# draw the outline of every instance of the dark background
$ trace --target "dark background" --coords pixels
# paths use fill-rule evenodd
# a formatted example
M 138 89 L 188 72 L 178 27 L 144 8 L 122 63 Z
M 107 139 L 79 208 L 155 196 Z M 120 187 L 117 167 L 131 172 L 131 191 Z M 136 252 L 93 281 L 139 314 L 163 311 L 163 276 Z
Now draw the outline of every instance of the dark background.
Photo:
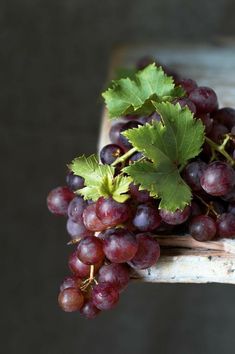
M 116 43 L 186 41 L 192 43 L 210 41 L 219 36 L 235 36 L 234 14 L 235 4 L 233 0 L 194 1 L 184 0 L 135 1 L 121 0 L 116 1 L 88 0 L 9 0 L 0 2 L 0 52 L 1 76 L 0 80 L 1 114 L 0 144 L 1 148 L 1 248 L 1 336 L 0 352 L 6 354 L 71 354 L 75 353 L 152 354 L 234 353 L 235 343 L 235 287 L 223 285 L 166 285 L 132 284 L 122 296 L 119 307 L 102 315 L 94 321 L 82 320 L 78 314 L 64 314 L 57 306 L 58 285 L 68 272 L 66 262 L 69 250 L 65 245 L 68 239 L 64 219 L 56 218 L 47 212 L 45 201 L 48 191 L 58 185 L 64 184 L 65 166 L 76 155 L 95 152 L 96 148 L 102 103 L 100 93 L 105 81 L 111 49 Z

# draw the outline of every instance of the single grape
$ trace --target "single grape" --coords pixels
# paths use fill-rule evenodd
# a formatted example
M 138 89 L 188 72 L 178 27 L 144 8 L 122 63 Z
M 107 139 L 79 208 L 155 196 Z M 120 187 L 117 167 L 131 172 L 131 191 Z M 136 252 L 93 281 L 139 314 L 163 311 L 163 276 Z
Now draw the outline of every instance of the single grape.
M 187 206 L 182 210 L 177 209 L 175 212 L 173 212 L 163 209 L 160 210 L 160 215 L 163 221 L 167 223 L 167 224 L 176 225 L 184 223 L 188 218 L 191 212 L 191 210 L 190 206 Z
M 79 289 L 71 288 L 67 288 L 60 292 L 58 299 L 59 306 L 66 312 L 72 312 L 80 310 L 83 305 L 84 301 L 84 298 L 82 293 Z
M 181 78 L 177 83 L 177 85 L 183 86 L 182 87 L 186 92 L 189 95 L 193 90 L 197 88 L 197 84 L 196 81 L 193 80 L 189 78 Z
M 198 241 L 208 241 L 212 240 L 215 236 L 217 230 L 215 221 L 210 217 L 206 215 L 199 215 L 192 218 L 189 224 L 189 232 L 192 237 Z
M 72 172 L 69 172 L 66 177 L 66 182 L 68 186 L 71 191 L 75 191 L 83 188 L 84 186 L 84 179 L 80 176 L 76 175 Z
M 208 113 L 215 111 L 218 107 L 218 103 L 217 96 L 213 89 L 212 89 L 208 87 L 197 87 L 189 94 L 189 98 L 195 105 L 197 109 L 197 112 L 201 112 Z
M 114 144 L 115 144 L 119 145 L 120 139 L 120 131 L 124 125 L 126 123 L 122 122 L 118 122 L 118 123 L 113 124 L 110 129 L 109 134 L 110 141 Z
M 116 201 L 111 197 L 108 198 L 100 197 L 96 203 L 96 213 L 99 219 L 103 221 L 101 222 L 108 227 L 112 227 L 123 223 L 129 219 L 131 215 L 131 210 L 128 204 L 129 203 L 120 203 Z
M 47 201 L 47 205 L 50 212 L 56 215 L 61 215 L 66 216 L 69 203 L 74 197 L 74 193 L 69 190 L 68 187 L 58 187 L 54 189 L 48 194 Z
M 78 277 L 84 278 L 88 276 L 90 272 L 90 266 L 85 264 L 79 260 L 77 256 L 77 252 L 75 251 L 69 256 L 69 260 L 68 262 L 69 268 L 73 274 L 77 276 Z
M 65 278 L 60 286 L 60 289 L 61 293 L 64 289 L 71 288 L 79 288 L 82 282 L 82 279 L 76 276 L 70 276 Z
M 94 319 L 101 311 L 95 306 L 91 300 L 86 300 L 83 305 L 81 309 L 80 310 L 80 314 L 86 318 L 89 319 Z
M 235 238 L 235 215 L 234 215 L 231 213 L 225 213 L 221 215 L 220 215 L 218 219 L 217 220 L 218 233 L 220 237 L 225 238 L 223 237 L 231 238 Z
M 107 164 L 110 165 L 125 152 L 123 150 L 119 145 L 115 144 L 108 144 L 103 147 L 100 152 L 100 159 L 103 164 Z
M 127 230 L 123 228 L 116 228 L 118 229 L 114 229 L 112 233 L 108 234 L 104 239 L 104 245 L 103 249 L 106 256 L 112 263 L 123 263 L 128 261 L 132 259 L 137 251 L 138 245 L 135 237 L 132 233 Z
M 213 116 L 214 120 L 215 120 L 224 125 L 230 130 L 231 130 L 234 125 L 235 127 L 235 109 L 229 107 L 225 107 L 221 109 L 220 109 L 215 112 Z
M 160 256 L 160 248 L 159 244 L 150 234 L 142 233 L 141 234 L 137 234 L 136 236 L 138 243 L 138 248 L 137 252 L 133 258 L 130 262 L 128 262 L 131 266 L 137 269 L 145 269 L 150 267 L 154 265 L 158 260 Z
M 229 133 L 229 132 L 228 128 L 224 125 L 216 123 L 214 123 L 212 128 L 211 130 L 209 135 L 208 133 L 208 137 L 212 140 L 218 144 L 221 144 L 223 142 L 224 136 L 225 134 Z
M 73 239 L 84 238 L 82 237 L 88 236 L 92 236 L 93 234 L 93 232 L 92 232 L 86 228 L 84 224 L 82 219 L 76 222 L 73 221 L 69 218 L 66 225 L 67 231 L 71 237 Z
M 222 196 L 229 193 L 232 189 L 235 183 L 235 173 L 233 169 L 227 163 L 219 161 L 215 161 L 209 165 L 203 173 L 200 179 L 200 182 L 203 189 L 209 194 L 215 196 Z
M 94 203 L 95 204 L 91 204 L 84 210 L 83 215 L 83 220 L 84 224 L 88 230 L 95 231 L 102 231 L 106 229 L 107 228 L 106 225 L 104 225 L 98 217 L 96 213 L 96 204 Z
M 98 282 L 104 283 L 109 283 L 120 291 L 127 287 L 128 282 L 129 284 L 130 276 L 130 272 L 128 267 L 124 264 L 117 264 L 113 263 L 108 265 L 104 265 L 99 269 L 98 278 Z
M 143 125 L 140 122 L 136 121 L 131 121 L 127 123 L 126 123 L 121 127 L 120 132 L 119 143 L 121 146 L 125 151 L 129 150 L 132 146 L 130 142 L 128 140 L 122 133 L 123 133 L 127 130 L 135 128 L 137 128 Z
M 74 222 L 80 222 L 83 212 L 84 211 L 88 204 L 81 196 L 76 196 L 70 203 L 68 207 L 68 217 Z
M 88 277 L 90 273 L 90 266 L 86 264 L 83 263 L 77 256 L 77 251 L 75 251 L 71 254 L 70 254 L 68 263 L 70 271 L 76 276 L 82 278 Z M 95 266 L 94 273 L 95 273 L 98 271 L 102 264 L 102 262 L 99 262 L 93 265 Z
M 144 203 L 150 201 L 151 199 L 151 198 L 148 191 L 146 190 L 139 190 L 139 186 L 136 185 L 132 183 L 129 186 L 129 190 L 131 197 L 135 200 L 140 203 Z
M 159 226 L 161 222 L 161 218 L 159 214 L 158 209 L 152 205 L 144 204 L 140 204 L 137 208 L 135 216 L 133 218 L 133 225 L 140 231 L 151 231 L 155 229 Z
M 190 163 L 186 166 L 186 167 L 183 172 L 183 177 L 186 182 L 191 188 L 194 192 L 201 191 L 202 189 L 200 182 L 200 179 L 203 173 L 207 167 L 207 165 L 205 162 L 201 161 L 195 161 Z
M 196 107 L 195 105 L 190 99 L 186 98 L 180 98 L 182 99 L 178 99 L 174 101 L 175 104 L 178 103 L 180 104 L 181 108 L 185 107 L 189 107 L 188 108 L 194 115 L 196 112 Z
M 99 283 L 93 287 L 92 294 L 92 301 L 97 308 L 101 310 L 108 310 L 113 308 L 117 303 L 119 299 L 119 294 L 118 290 L 109 283 Z
M 77 257 L 85 264 L 91 265 L 100 262 L 104 260 L 103 244 L 101 240 L 94 236 L 87 236 L 80 241 L 78 245 L 77 252 Z
M 141 152 L 137 152 L 135 153 L 128 159 L 128 163 L 129 165 L 143 158 L 143 154 Z

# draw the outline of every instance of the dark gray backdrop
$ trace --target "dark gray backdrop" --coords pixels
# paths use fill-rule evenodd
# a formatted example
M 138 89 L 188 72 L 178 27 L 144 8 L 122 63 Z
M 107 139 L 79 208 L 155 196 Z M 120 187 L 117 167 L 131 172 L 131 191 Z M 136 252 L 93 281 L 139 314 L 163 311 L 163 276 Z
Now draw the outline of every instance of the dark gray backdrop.
M 234 329 L 235 319 L 235 290 L 234 286 L 210 285 L 159 285 L 133 284 L 122 296 L 118 307 L 93 321 L 85 321 L 76 314 L 66 314 L 58 309 L 56 300 L 59 283 L 67 273 L 66 258 L 69 251 L 65 246 L 67 239 L 63 220 L 50 216 L 45 207 L 46 194 L 53 187 L 64 183 L 65 164 L 78 154 L 95 152 L 102 102 L 99 95 L 105 80 L 110 52 L 113 45 L 120 42 L 157 41 L 206 41 L 218 36 L 235 35 L 234 20 L 234 0 L 194 1 L 183 0 L 153 1 L 53 0 L 9 0 L 0 2 L 0 11 L 1 115 L 0 143 L 1 147 L 1 250 L 1 315 L 2 331 L 1 352 L 9 354 L 71 354 L 75 353 L 152 354 L 234 353 L 235 343 Z

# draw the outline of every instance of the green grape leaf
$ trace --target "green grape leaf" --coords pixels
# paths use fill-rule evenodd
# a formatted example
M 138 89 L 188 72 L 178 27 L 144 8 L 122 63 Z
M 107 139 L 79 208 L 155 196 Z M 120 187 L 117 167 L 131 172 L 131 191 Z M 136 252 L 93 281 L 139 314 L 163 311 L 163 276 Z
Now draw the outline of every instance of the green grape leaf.
M 149 161 L 139 161 L 125 168 L 124 172 L 131 176 L 136 184 L 140 184 L 142 189 L 147 189 L 152 197 L 161 198 L 160 208 L 166 209 L 172 211 L 183 208 L 190 203 L 191 197 L 191 190 L 181 177 L 180 172 L 188 161 L 199 154 L 204 140 L 204 127 L 201 121 L 193 118 L 193 115 L 187 107 L 181 108 L 179 104 L 175 105 L 168 103 L 152 103 L 161 117 L 161 122 L 155 122 L 136 128 L 128 130 L 123 133 L 137 150 L 142 152 Z
M 173 78 L 166 75 L 161 67 L 156 67 L 155 63 L 149 65 L 135 74 L 134 78 L 123 78 L 118 80 L 112 81 L 111 87 L 102 94 L 105 100 L 106 106 L 107 106 L 110 118 L 117 117 L 128 114 L 143 114 L 148 115 L 155 111 L 153 101 L 157 102 L 168 101 L 172 100 L 185 94 L 184 90 L 180 87 L 175 87 L 173 80 Z
M 129 197 L 128 193 L 129 185 L 133 179 L 131 177 L 119 175 L 114 177 L 115 172 L 115 168 L 109 165 L 101 165 L 95 155 L 92 155 L 88 157 L 82 156 L 74 159 L 68 167 L 74 174 L 83 177 L 85 181 L 85 187 L 81 189 L 76 191 L 77 194 L 81 194 L 86 200 L 90 199 L 95 201 L 102 196 L 106 198 L 112 196 L 116 201 L 121 202 L 126 201 Z

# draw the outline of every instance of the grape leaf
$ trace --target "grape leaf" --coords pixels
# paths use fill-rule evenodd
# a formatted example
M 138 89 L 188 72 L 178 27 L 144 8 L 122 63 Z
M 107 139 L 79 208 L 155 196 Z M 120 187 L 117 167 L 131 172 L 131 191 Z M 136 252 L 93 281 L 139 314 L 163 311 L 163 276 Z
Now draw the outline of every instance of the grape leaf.
M 166 75 L 161 67 L 156 67 L 154 62 L 136 73 L 134 79 L 124 78 L 113 81 L 111 87 L 102 94 L 105 100 L 106 105 L 108 109 L 110 118 L 128 114 L 143 114 L 148 115 L 155 111 L 155 109 L 152 101 L 160 102 L 170 100 L 184 95 L 184 90 L 180 87 L 175 87 L 172 77 Z
M 187 107 L 181 108 L 179 104 L 175 105 L 168 103 L 153 103 L 157 111 L 161 117 L 162 122 L 153 122 L 153 124 L 147 124 L 138 128 L 128 130 L 123 133 L 137 150 L 142 152 L 151 162 L 141 161 L 135 163 L 125 168 L 124 171 L 131 176 L 136 184 L 140 184 L 142 189 L 147 189 L 152 197 L 157 197 L 161 199 L 160 208 L 166 209 L 172 211 L 183 208 L 190 203 L 191 197 L 191 191 L 189 187 L 183 180 L 180 175 L 180 171 L 190 159 L 196 156 L 200 153 L 202 145 L 204 141 L 204 127 L 201 121 L 193 118 L 193 115 Z
M 131 177 L 118 175 L 119 176 L 114 177 L 115 172 L 115 168 L 109 165 L 103 165 L 99 164 L 97 157 L 94 155 L 92 155 L 86 159 L 85 155 L 74 159 L 69 166 L 70 170 L 76 175 L 83 177 L 85 181 L 85 187 L 81 189 L 76 191 L 77 194 L 81 194 L 86 200 L 90 199 L 95 201 L 102 196 L 106 198 L 112 196 L 116 201 L 121 202 L 126 201 L 129 197 L 128 193 L 129 185 L 132 181 Z

